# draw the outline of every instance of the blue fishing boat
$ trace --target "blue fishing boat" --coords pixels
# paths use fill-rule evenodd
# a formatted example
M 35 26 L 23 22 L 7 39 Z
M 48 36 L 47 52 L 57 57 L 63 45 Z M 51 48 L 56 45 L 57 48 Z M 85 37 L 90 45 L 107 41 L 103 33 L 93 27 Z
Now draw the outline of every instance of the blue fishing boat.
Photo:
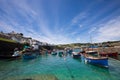
M 27 59 L 32 59 L 36 58 L 37 55 L 31 52 L 27 52 L 25 53 L 24 53 L 22 57 L 24 58 L 22 59 L 29 60 Z
M 61 49 L 58 53 L 59 56 L 62 57 L 64 56 L 64 51 L 62 50 Z
M 67 52 L 70 54 L 72 54 L 73 50 L 71 49 Z
M 86 62 L 96 65 L 104 67 L 106 67 L 107 69 L 108 65 L 108 58 L 106 57 L 97 57 L 89 55 L 85 55 L 85 62 Z

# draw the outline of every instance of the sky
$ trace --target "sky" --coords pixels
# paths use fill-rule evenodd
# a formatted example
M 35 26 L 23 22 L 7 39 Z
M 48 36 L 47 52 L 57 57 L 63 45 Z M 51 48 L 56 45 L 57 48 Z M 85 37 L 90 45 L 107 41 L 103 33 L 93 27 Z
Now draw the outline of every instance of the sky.
M 78 43 L 98 42 L 109 41 L 113 41 L 120 40 L 120 0 L 0 0 L 0 31 L 7 32 L 5 33 L 14 31 L 19 33 L 23 33 L 25 37 L 31 37 L 42 42 L 46 42 L 52 44 L 59 44 Z

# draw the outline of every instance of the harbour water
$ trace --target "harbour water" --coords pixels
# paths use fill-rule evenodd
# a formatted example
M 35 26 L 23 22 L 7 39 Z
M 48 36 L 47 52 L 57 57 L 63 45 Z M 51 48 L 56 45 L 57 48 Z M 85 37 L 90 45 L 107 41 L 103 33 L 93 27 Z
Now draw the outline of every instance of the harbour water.
M 17 59 L 15 60 L 0 60 L 0 80 L 120 80 L 120 76 L 119 78 L 120 72 L 120 61 L 109 58 L 109 67 L 108 69 L 85 63 L 83 58 L 77 59 L 73 59 L 72 56 L 69 55 L 65 57 L 60 57 L 56 55 L 46 54 L 48 55 L 41 55 L 34 59 L 30 60 Z

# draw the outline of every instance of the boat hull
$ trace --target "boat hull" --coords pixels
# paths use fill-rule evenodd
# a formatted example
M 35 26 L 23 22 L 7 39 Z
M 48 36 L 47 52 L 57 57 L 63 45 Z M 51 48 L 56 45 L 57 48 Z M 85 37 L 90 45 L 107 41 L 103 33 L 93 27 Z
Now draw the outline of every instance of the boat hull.
M 53 55 L 57 55 L 57 52 L 52 52 L 51 54 Z
M 80 58 L 81 55 L 77 52 L 72 52 L 73 59 L 74 58 Z
M 80 58 L 81 55 L 77 54 L 79 55 L 74 55 L 73 53 L 73 58 Z
M 62 57 L 64 53 L 62 52 L 60 52 L 58 53 L 59 57 Z
M 88 51 L 85 53 L 90 54 L 97 54 L 97 52 L 95 51 Z
M 24 53 L 22 57 L 24 57 L 22 58 L 27 60 L 28 59 L 32 59 L 36 58 L 36 54 L 30 53 L 32 52 L 26 52 L 28 53 Z
M 101 66 L 106 67 L 108 67 L 108 58 L 102 59 L 94 59 L 86 58 L 86 61 L 89 63 Z
M 20 58 L 20 56 L 16 56 L 8 55 L 0 55 L 0 59 L 16 59 Z

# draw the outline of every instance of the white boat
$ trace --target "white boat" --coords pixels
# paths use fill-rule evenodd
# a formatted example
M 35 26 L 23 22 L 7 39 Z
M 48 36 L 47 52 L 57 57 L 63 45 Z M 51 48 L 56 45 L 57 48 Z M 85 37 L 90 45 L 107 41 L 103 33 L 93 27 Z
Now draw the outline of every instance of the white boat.
M 80 53 L 76 52 L 72 52 L 73 59 L 74 58 L 80 58 L 81 54 L 80 56 Z

